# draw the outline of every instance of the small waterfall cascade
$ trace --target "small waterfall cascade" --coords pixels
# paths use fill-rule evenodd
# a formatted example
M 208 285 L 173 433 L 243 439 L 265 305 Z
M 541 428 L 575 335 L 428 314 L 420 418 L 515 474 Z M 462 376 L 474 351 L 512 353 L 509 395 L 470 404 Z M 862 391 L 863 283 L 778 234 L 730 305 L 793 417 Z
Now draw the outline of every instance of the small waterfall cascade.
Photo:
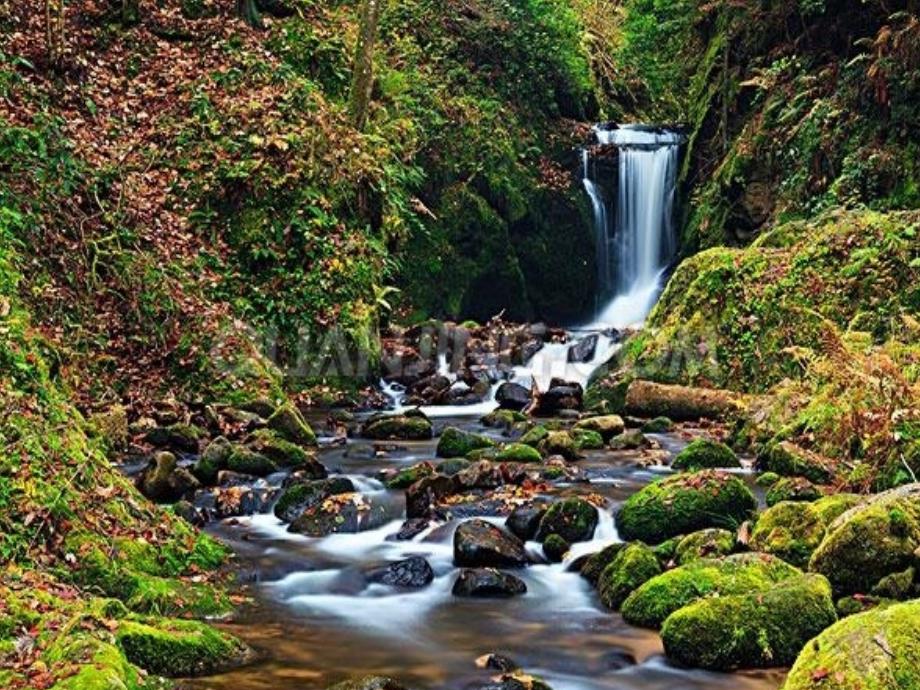
M 603 306 L 597 311 L 595 327 L 624 327 L 641 323 L 653 306 L 661 286 L 661 279 L 677 250 L 674 214 L 682 134 L 673 131 L 637 125 L 612 128 L 594 127 L 594 134 L 599 145 L 616 148 L 616 191 L 605 193 L 597 164 L 588 148 L 583 151 L 583 184 L 592 202 L 597 248 L 599 298 Z

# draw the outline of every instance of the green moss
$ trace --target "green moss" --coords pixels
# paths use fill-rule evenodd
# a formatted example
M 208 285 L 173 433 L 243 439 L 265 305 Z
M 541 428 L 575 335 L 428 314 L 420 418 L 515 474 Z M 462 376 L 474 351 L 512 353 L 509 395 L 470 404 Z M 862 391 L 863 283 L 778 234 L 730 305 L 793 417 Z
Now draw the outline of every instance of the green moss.
M 604 440 L 601 434 L 596 431 L 585 429 L 576 429 L 571 432 L 575 445 L 576 450 L 596 450 L 604 448 Z
M 546 456 L 560 455 L 565 459 L 573 461 L 581 458 L 576 440 L 570 432 L 566 431 L 550 431 L 539 444 L 539 449 L 542 454 Z
M 202 429 L 194 425 L 178 423 L 167 427 L 157 427 L 148 432 L 145 437 L 146 441 L 156 446 L 169 448 L 179 451 L 194 453 L 198 451 L 199 441 L 207 435 Z
M 400 470 L 392 476 L 386 479 L 384 483 L 388 489 L 403 489 L 407 488 L 424 477 L 431 476 L 435 471 L 434 466 L 429 462 L 424 462 Z
M 774 472 L 765 472 L 758 475 L 756 479 L 756 485 L 763 487 L 770 487 L 782 478 L 780 475 Z
M 631 593 L 643 584 L 661 572 L 661 567 L 652 549 L 640 542 L 632 542 L 620 550 L 613 560 L 601 573 L 597 583 L 599 596 L 605 606 L 614 610 L 618 609 Z
M 679 565 L 684 565 L 694 560 L 698 560 L 702 558 L 712 558 L 729 555 L 735 549 L 736 543 L 735 534 L 727 530 L 715 528 L 711 528 L 692 533 L 681 539 L 674 550 L 674 558 Z
M 769 590 L 785 580 L 800 575 L 801 571 L 775 557 L 762 554 L 737 554 L 721 559 L 697 559 L 652 579 L 634 591 L 623 604 L 622 613 L 628 623 L 642 627 L 657 628 L 674 612 L 701 598 L 714 596 L 741 595 Z
M 623 542 L 616 542 L 605 547 L 598 552 L 591 555 L 585 562 L 581 570 L 581 575 L 587 579 L 591 584 L 596 584 L 601 574 L 608 565 L 613 562 L 617 555 L 627 544 Z
M 788 579 L 765 591 L 702 599 L 678 610 L 664 621 L 661 634 L 667 656 L 681 664 L 716 670 L 728 670 L 740 668 L 785 666 L 793 662 L 806 643 L 837 620 L 829 584 L 823 576 L 810 574 Z
M 271 459 L 263 454 L 244 447 L 235 447 L 233 451 L 228 458 L 227 463 L 227 469 L 239 473 L 260 477 L 264 477 L 275 472 L 279 471 L 279 466 Z
M 493 448 L 497 445 L 492 439 L 480 434 L 462 430 L 456 427 L 449 427 L 443 431 L 439 440 L 436 453 L 438 457 L 446 458 L 463 457 L 476 450 Z
M 822 494 L 819 488 L 803 477 L 784 477 L 773 483 L 765 494 L 767 506 L 773 506 L 782 501 L 814 501 L 821 498 Z
M 722 527 L 733 528 L 752 515 L 757 505 L 753 495 L 741 480 L 729 474 L 711 471 L 677 475 L 651 483 L 628 498 L 616 515 L 616 523 L 621 536 L 625 539 L 639 539 L 652 543 L 658 543 L 670 537 L 709 527 Z
M 629 430 L 610 438 L 609 445 L 612 450 L 637 450 L 649 446 L 649 442 L 641 431 L 635 430 Z
M 920 686 L 920 602 L 915 601 L 869 611 L 850 616 L 830 627 L 805 646 L 791 670 L 783 686 L 783 690 L 825 690 L 828 686 L 828 679 L 833 679 L 833 690 L 903 690 Z
M 556 563 L 561 562 L 570 548 L 570 545 L 564 538 L 557 534 L 550 534 L 543 542 L 543 551 L 549 561 Z
M 596 432 L 602 436 L 604 442 L 609 441 L 612 437 L 622 433 L 625 429 L 625 425 L 623 419 L 617 415 L 601 415 L 580 420 L 573 427 L 577 430 L 582 429 Z
M 833 469 L 827 459 L 808 452 L 788 442 L 770 445 L 757 460 L 761 469 L 788 477 L 800 476 L 817 483 L 828 483 L 833 477 Z
M 677 470 L 695 470 L 717 468 L 735 468 L 740 467 L 740 463 L 734 452 L 725 444 L 707 439 L 695 439 L 676 455 L 672 463 L 672 467 Z
M 506 462 L 535 463 L 542 462 L 542 457 L 537 449 L 532 446 L 521 443 L 512 443 L 505 446 L 496 454 L 496 460 Z
M 657 417 L 643 423 L 640 429 L 643 433 L 665 433 L 672 430 L 674 425 L 671 419 L 667 417 Z
M 536 447 L 550 434 L 549 429 L 543 425 L 537 425 L 530 429 L 521 436 L 518 442 Z
M 197 622 L 165 619 L 144 619 L 143 621 L 125 620 L 119 624 L 116 634 L 116 641 L 130 662 L 154 674 L 169 677 L 177 677 L 203 675 L 239 664 L 245 654 L 245 647 L 240 641 L 209 626 Z
M 207 446 L 192 469 L 193 474 L 202 484 L 210 485 L 215 484 L 219 471 L 227 468 L 227 462 L 233 451 L 233 445 L 225 438 L 221 436 L 212 440 Z
M 433 438 L 433 427 L 428 419 L 417 416 L 394 415 L 371 418 L 362 428 L 361 434 L 366 438 L 382 440 L 392 439 L 409 440 L 427 440 Z
M 543 541 L 551 534 L 557 534 L 569 543 L 573 543 L 591 540 L 599 520 L 597 509 L 582 498 L 567 498 L 551 505 L 542 518 L 536 537 L 537 541 Z
M 824 538 L 828 526 L 842 514 L 860 502 L 860 497 L 849 494 L 839 494 L 822 498 L 812 503 L 792 502 L 781 502 L 765 511 L 758 517 L 753 529 L 749 546 L 754 550 L 772 554 L 798 567 L 806 567 L 812 554 Z
M 291 403 L 287 402 L 278 407 L 267 421 L 268 427 L 276 431 L 289 442 L 305 446 L 316 446 L 316 435 L 297 408 Z
M 263 429 L 255 432 L 248 437 L 246 442 L 250 449 L 263 455 L 282 467 L 302 467 L 314 461 L 313 456 L 309 454 L 299 445 L 281 437 L 278 432 L 268 429 Z
M 484 426 L 496 428 L 512 429 L 519 425 L 526 423 L 529 417 L 520 412 L 503 409 L 498 409 L 482 417 L 480 421 Z

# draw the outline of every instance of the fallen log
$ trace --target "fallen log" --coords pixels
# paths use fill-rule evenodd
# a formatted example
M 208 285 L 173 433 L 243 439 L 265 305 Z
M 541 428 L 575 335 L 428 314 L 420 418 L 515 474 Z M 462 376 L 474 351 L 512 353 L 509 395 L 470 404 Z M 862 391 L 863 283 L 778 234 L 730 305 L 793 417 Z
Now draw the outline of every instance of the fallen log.
M 746 396 L 727 390 L 689 387 L 685 386 L 660 384 L 644 380 L 635 380 L 629 385 L 626 395 L 626 413 L 633 416 L 652 418 L 662 416 L 678 421 L 695 420 L 702 418 L 721 419 L 746 410 Z

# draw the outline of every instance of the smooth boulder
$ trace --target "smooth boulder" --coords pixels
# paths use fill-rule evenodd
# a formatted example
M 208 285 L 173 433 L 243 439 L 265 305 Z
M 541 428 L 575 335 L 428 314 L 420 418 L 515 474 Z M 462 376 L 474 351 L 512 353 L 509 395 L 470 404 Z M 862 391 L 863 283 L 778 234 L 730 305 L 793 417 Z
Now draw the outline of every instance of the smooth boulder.
M 452 589 L 452 595 L 460 597 L 493 598 L 507 598 L 526 593 L 527 589 L 526 584 L 519 578 L 509 573 L 505 573 L 494 568 L 468 568 L 461 571 Z
M 671 464 L 672 468 L 676 470 L 687 470 L 692 471 L 706 469 L 729 468 L 737 468 L 741 466 L 737 456 L 728 446 L 722 443 L 708 439 L 695 439 L 677 454 Z
M 454 562 L 457 567 L 478 568 L 510 568 L 526 566 L 529 562 L 523 543 L 520 539 L 488 522 L 480 519 L 472 519 L 460 524 L 455 532 L 453 543 Z

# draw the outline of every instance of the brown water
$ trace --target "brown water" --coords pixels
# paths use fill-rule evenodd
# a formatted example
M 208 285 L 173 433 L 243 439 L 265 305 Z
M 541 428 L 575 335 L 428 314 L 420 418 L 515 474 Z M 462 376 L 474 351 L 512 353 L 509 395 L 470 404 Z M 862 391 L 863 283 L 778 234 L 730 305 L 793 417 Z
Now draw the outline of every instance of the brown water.
M 320 540 L 291 535 L 270 515 L 211 526 L 211 531 L 236 549 L 252 604 L 243 608 L 227 627 L 262 653 L 262 661 L 226 674 L 186 682 L 186 688 L 218 690 L 318 690 L 345 678 L 373 674 L 390 675 L 419 690 L 478 688 L 492 675 L 476 667 L 475 658 L 492 651 L 509 656 L 528 672 L 542 677 L 556 690 L 775 690 L 783 680 L 780 672 L 721 674 L 677 668 L 664 659 L 658 634 L 626 625 L 620 616 L 601 606 L 591 586 L 564 564 L 532 566 L 517 574 L 528 584 L 527 595 L 508 600 L 474 600 L 455 598 L 449 592 L 457 573 L 452 564 L 451 538 L 457 521 L 443 525 L 409 542 L 386 541 L 404 519 L 402 491 L 385 491 L 373 478 L 381 469 L 434 458 L 434 443 L 407 444 L 383 458 L 364 458 L 359 443 L 321 450 L 321 459 L 333 472 L 350 475 L 371 503 L 386 508 L 382 526 L 356 535 L 334 535 Z M 590 482 L 556 486 L 552 492 L 594 492 L 608 498 L 594 542 L 578 547 L 586 553 L 617 539 L 611 516 L 621 500 L 665 470 L 638 467 L 639 452 L 594 452 L 579 465 Z M 435 572 L 435 581 L 423 590 L 399 591 L 380 585 L 368 585 L 362 574 L 368 568 L 411 555 L 425 555 Z M 655 436 L 670 453 L 684 445 L 679 436 Z M 474 421 L 453 419 L 448 422 L 483 431 Z

